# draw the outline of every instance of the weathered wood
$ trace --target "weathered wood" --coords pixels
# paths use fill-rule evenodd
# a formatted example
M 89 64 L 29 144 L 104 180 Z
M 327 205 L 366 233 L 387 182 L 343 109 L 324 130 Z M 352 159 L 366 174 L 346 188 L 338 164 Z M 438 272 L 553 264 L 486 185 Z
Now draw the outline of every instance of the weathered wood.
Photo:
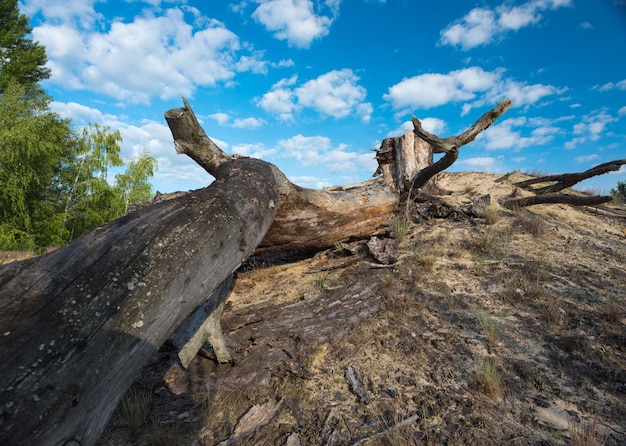
M 591 177 L 604 174 L 613 171 L 619 170 L 621 166 L 626 164 L 626 159 L 621 159 L 604 163 L 593 167 L 583 172 L 559 174 L 544 176 L 530 179 L 514 183 L 515 186 L 528 190 L 538 195 L 562 191 L 563 189 L 571 187 L 580 182 Z M 554 182 L 554 184 L 538 188 L 529 187 L 535 184 L 547 183 Z
M 219 363 L 226 363 L 230 361 L 230 356 L 224 342 L 220 320 L 223 313 L 225 304 L 234 285 L 234 278 L 231 276 L 222 283 L 205 304 L 201 306 L 179 326 L 175 334 L 172 338 L 172 342 L 179 350 L 178 356 L 182 364 L 186 369 L 206 342 L 210 344 Z
M 364 238 L 386 229 L 399 202 L 399 194 L 380 179 L 345 187 L 311 190 L 292 185 L 277 167 L 259 160 L 235 158 L 221 151 L 205 134 L 186 100 L 185 108 L 169 110 L 165 116 L 174 136 L 177 151 L 187 154 L 217 179 L 210 187 L 157 203 L 119 219 L 46 256 L 0 267 L 0 375 L 3 379 L 0 388 L 0 444 L 61 445 L 78 443 L 83 446 L 94 444 L 118 402 L 147 358 L 167 339 L 190 313 L 203 304 L 251 253 L 325 247 L 350 238 Z M 186 358 L 206 339 L 213 343 L 220 360 L 228 359 L 218 323 L 227 293 L 227 286 L 208 303 L 209 320 L 186 346 Z M 476 134 L 465 132 L 467 142 Z M 273 324 L 290 323 L 288 318 Z M 321 329 L 314 336 L 326 336 Z
M 576 206 L 590 206 L 602 204 L 612 200 L 612 196 L 578 196 L 563 194 L 545 194 L 541 195 L 519 198 L 515 198 L 504 201 L 503 206 L 510 209 L 525 207 L 540 204 L 552 204 L 557 203 L 568 204 Z
M 418 189 L 426 185 L 429 180 L 436 175 L 449 167 L 457 160 L 460 147 L 471 142 L 483 131 L 489 127 L 504 113 L 512 106 L 512 102 L 508 99 L 504 99 L 495 107 L 481 116 L 472 126 L 462 133 L 458 135 L 445 138 L 441 138 L 428 132 L 422 128 L 421 123 L 416 117 L 412 118 L 415 133 L 417 137 L 425 141 L 432 146 L 434 153 L 446 153 L 443 157 L 435 163 L 416 173 L 407 185 L 406 190 Z
M 272 226 L 257 249 L 256 254 L 283 251 L 294 249 L 319 249 L 331 246 L 336 242 L 351 238 L 364 238 L 385 229 L 393 218 L 393 212 L 399 202 L 399 196 L 379 179 L 353 185 L 316 190 L 302 188 L 291 183 L 277 167 L 267 163 L 272 169 L 279 192 L 278 210 Z M 165 117 L 172 130 L 177 146 L 198 163 L 209 173 L 214 175 L 215 166 L 230 156 L 226 154 L 212 141 L 205 134 L 197 120 L 189 104 L 185 100 L 185 108 L 174 109 L 166 112 Z M 181 137 L 185 142 L 178 141 Z
M 273 170 L 256 159 L 220 163 L 216 171 L 217 180 L 209 187 L 147 208 L 119 219 L 48 255 L 3 266 L 0 270 L 0 374 L 3 379 L 0 389 L 0 445 L 62 445 L 74 440 L 83 446 L 95 443 L 116 405 L 146 360 L 169 337 L 179 324 L 215 290 L 249 255 L 261 240 L 274 218 L 278 199 Z

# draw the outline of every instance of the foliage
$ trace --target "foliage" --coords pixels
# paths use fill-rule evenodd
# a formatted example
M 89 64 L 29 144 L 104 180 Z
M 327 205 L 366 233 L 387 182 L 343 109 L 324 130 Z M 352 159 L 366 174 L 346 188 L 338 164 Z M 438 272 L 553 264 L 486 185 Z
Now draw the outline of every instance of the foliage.
M 31 248 L 35 239 L 33 233 L 38 221 L 45 221 L 51 218 L 51 209 L 43 203 L 53 178 L 58 174 L 60 159 L 70 154 L 72 137 L 69 122 L 48 110 L 48 98 L 42 94 L 35 97 L 26 94 L 23 85 L 11 84 L 0 97 L 0 221 L 3 227 L 2 234 L 3 241 L 12 233 L 14 241 L 0 244 L 0 248 L 5 249 L 13 245 L 23 245 L 25 249 Z
M 50 246 L 60 246 L 124 214 L 132 203 L 150 198 L 152 191 L 149 181 L 156 169 L 156 160 L 146 153 L 130 161 L 125 172 L 115 175 L 115 182 L 111 183 L 111 169 L 122 167 L 124 163 L 120 156 L 121 134 L 99 124 L 89 124 L 81 130 L 73 130 L 70 121 L 64 119 L 49 110 L 50 99 L 39 85 L 39 81 L 49 77 L 50 71 L 45 67 L 46 59 L 45 48 L 29 38 L 28 18 L 18 12 L 17 0 L 0 0 L 0 250 L 15 250 L 40 249 Z
M 621 181 L 617 183 L 617 187 L 616 188 L 611 190 L 611 194 L 613 198 L 618 204 L 622 205 L 626 204 L 626 182 L 621 182 Z
M 28 94 L 38 95 L 42 92 L 37 82 L 49 78 L 50 70 L 45 67 L 47 59 L 44 47 L 28 38 L 32 30 L 28 25 L 29 18 L 19 12 L 17 0 L 1 0 L 0 5 L 0 94 L 4 94 L 11 86 L 17 84 L 22 86 Z

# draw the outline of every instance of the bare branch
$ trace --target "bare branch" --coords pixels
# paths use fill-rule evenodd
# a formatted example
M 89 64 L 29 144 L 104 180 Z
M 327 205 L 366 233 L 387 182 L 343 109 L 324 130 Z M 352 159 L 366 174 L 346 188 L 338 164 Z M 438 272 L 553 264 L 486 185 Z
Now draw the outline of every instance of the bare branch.
M 569 187 L 571 187 L 579 182 L 592 177 L 610 172 L 619 170 L 622 165 L 626 164 L 626 159 L 621 159 L 607 162 L 596 166 L 583 172 L 575 173 L 568 173 L 544 176 L 514 183 L 514 185 L 533 192 L 538 195 L 557 192 Z M 555 184 L 535 189 L 529 186 L 536 184 L 548 182 L 555 182 Z
M 185 98 L 183 98 L 184 108 L 178 108 L 170 110 L 165 113 L 165 118 L 172 133 L 174 138 L 176 151 L 180 154 L 186 154 L 195 161 L 211 175 L 216 176 L 217 168 L 225 162 L 233 159 L 232 157 L 221 150 L 206 134 L 199 123 L 191 107 Z
M 508 98 L 502 101 L 495 107 L 481 116 L 471 127 L 461 134 L 443 139 L 422 129 L 421 122 L 415 117 L 412 118 L 415 134 L 422 139 L 426 141 L 433 146 L 435 153 L 449 153 L 454 147 L 458 148 L 471 142 L 483 131 L 488 128 L 491 124 L 511 107 L 512 103 Z
M 540 204 L 559 203 L 568 204 L 576 206 L 590 206 L 602 204 L 612 200 L 612 196 L 593 196 L 585 197 L 562 194 L 546 194 L 542 195 L 534 196 L 506 200 L 503 204 L 504 207 L 511 209 L 525 207 Z

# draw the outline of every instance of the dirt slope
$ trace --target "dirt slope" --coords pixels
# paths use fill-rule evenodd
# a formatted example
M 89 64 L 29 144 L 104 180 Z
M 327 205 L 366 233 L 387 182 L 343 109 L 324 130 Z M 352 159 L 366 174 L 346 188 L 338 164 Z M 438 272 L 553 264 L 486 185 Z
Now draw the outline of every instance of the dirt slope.
M 409 224 L 395 226 L 401 259 L 390 268 L 380 268 L 365 254 L 332 249 L 305 260 L 281 265 L 266 263 L 239 275 L 222 322 L 233 364 L 216 365 L 209 348 L 185 371 L 178 366 L 174 351 L 165 345 L 133 386 L 140 403 L 130 404 L 130 414 L 141 419 L 144 407 L 150 409 L 140 426 L 131 433 L 128 416 L 117 410 L 100 445 L 226 445 L 463 444 L 504 445 L 626 444 L 626 221 L 597 215 L 564 205 L 543 205 L 513 213 L 493 204 L 481 219 L 468 220 L 462 217 L 434 218 L 437 209 L 425 205 L 409 210 Z M 444 199 L 460 209 L 477 197 L 489 193 L 493 202 L 512 193 L 513 187 L 491 175 L 472 173 L 445 173 L 439 183 L 454 193 Z M 594 441 L 584 442 L 585 430 L 596 431 Z

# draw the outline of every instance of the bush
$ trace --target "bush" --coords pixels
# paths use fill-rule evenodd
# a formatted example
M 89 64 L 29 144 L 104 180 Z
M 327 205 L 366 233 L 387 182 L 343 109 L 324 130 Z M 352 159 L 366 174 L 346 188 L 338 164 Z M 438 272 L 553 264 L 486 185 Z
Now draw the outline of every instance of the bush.
M 611 194 L 614 200 L 618 205 L 622 205 L 626 204 L 626 183 L 621 181 L 617 183 L 617 188 L 611 190 Z

